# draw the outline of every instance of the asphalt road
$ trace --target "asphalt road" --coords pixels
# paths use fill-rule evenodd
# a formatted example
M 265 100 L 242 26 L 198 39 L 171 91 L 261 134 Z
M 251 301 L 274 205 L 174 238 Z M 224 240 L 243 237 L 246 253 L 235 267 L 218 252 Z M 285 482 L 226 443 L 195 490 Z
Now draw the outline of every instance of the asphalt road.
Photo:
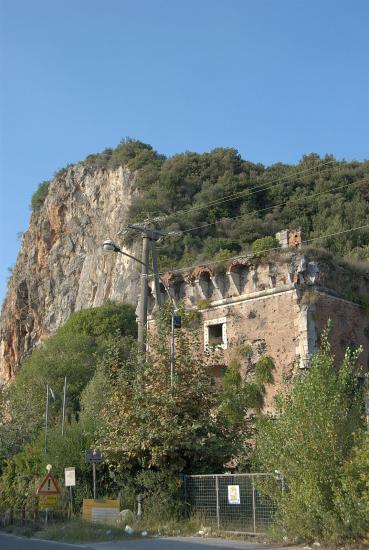
M 86 548 L 86 546 L 63 544 L 56 543 L 49 541 L 42 541 L 35 539 L 31 539 L 9 535 L 4 534 L 0 533 L 0 550 L 73 550 L 73 548 L 76 550 L 83 548 Z
M 261 550 L 265 549 L 270 550 L 281 550 L 281 547 L 273 547 L 259 543 L 232 541 L 222 539 L 218 539 L 195 537 L 185 537 L 136 539 L 128 541 L 97 543 L 93 543 L 82 545 L 74 545 L 34 539 L 28 539 L 11 535 L 0 534 L 0 550 L 74 550 L 83 549 L 88 550 L 213 550 Z M 301 550 L 301 547 L 288 547 L 288 550 Z

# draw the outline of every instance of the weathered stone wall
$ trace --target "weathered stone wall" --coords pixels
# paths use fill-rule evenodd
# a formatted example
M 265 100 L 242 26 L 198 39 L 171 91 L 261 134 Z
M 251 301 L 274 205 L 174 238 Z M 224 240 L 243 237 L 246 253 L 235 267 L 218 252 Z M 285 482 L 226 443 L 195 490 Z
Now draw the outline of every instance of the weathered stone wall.
M 98 306 L 109 300 L 129 302 L 136 305 L 138 289 L 138 268 L 133 261 L 119 254 L 107 254 L 102 251 L 101 244 L 105 238 L 118 239 L 127 220 L 127 211 L 135 190 L 134 185 L 135 175 L 123 167 L 113 171 L 93 170 L 82 163 L 71 167 L 63 174 L 53 179 L 43 206 L 32 214 L 28 231 L 24 235 L 17 261 L 8 285 L 8 290 L 3 306 L 0 323 L 0 381 L 7 381 L 13 374 L 20 361 L 39 343 L 66 321 L 72 312 L 85 308 Z M 133 250 L 134 254 L 141 251 Z
M 233 357 L 240 361 L 243 377 L 250 375 L 257 360 L 263 355 L 270 355 L 275 362 L 274 385 L 268 387 L 265 399 L 265 409 L 273 410 L 273 397 L 285 378 L 290 379 L 299 369 L 308 367 L 311 356 L 319 349 L 321 332 L 326 328 L 329 318 L 333 323 L 331 340 L 337 364 L 342 361 L 347 346 L 364 347 L 359 362 L 368 370 L 369 344 L 369 310 L 361 305 L 369 295 L 369 277 L 367 272 L 356 270 L 350 266 L 336 264 L 328 254 L 315 252 L 285 251 L 271 259 L 246 257 L 233 262 L 226 267 L 200 266 L 188 273 L 167 273 L 162 277 L 174 302 L 183 300 L 187 307 L 200 309 L 201 318 L 199 337 L 206 349 L 214 356 L 214 374 L 220 375 L 220 366 L 228 364 Z M 360 303 L 348 300 L 348 296 Z M 151 308 L 154 304 L 154 296 L 151 300 Z
M 325 294 L 319 293 L 315 308 L 315 313 L 314 317 L 317 336 L 317 344 L 319 347 L 320 337 L 321 333 L 327 325 L 328 319 L 332 320 L 332 327 L 330 335 L 330 341 L 336 357 L 337 363 L 341 362 L 348 347 L 356 348 L 362 345 L 363 351 L 359 357 L 359 361 L 365 371 L 369 371 L 369 313 L 365 308 L 346 300 Z
M 215 349 L 212 353 L 217 357 L 221 356 L 222 364 L 227 365 L 232 358 L 237 358 L 242 366 L 241 376 L 246 377 L 252 373 L 255 362 L 263 355 L 270 355 L 274 360 L 276 369 L 274 374 L 275 385 L 268 388 L 265 403 L 267 409 L 273 409 L 273 395 L 282 382 L 283 375 L 290 379 L 294 371 L 296 364 L 296 350 L 300 337 L 299 326 L 297 322 L 299 311 L 298 299 L 295 289 L 283 292 L 245 300 L 224 307 L 218 306 L 201 312 L 202 324 L 209 320 L 226 319 L 227 343 L 227 350 Z M 206 328 L 200 328 L 203 332 Z M 204 333 L 200 336 L 204 339 Z

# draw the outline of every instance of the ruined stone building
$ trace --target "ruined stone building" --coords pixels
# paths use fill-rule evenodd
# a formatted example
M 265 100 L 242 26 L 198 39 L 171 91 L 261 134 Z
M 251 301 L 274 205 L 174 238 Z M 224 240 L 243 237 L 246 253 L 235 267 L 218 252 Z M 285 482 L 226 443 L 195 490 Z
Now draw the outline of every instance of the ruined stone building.
M 184 273 L 166 273 L 162 278 L 174 302 L 184 301 L 187 308 L 198 308 L 201 316 L 200 337 L 203 349 L 213 350 L 217 357 L 221 356 L 221 364 L 226 366 L 235 354 L 240 358 L 244 377 L 252 369 L 251 356 L 254 361 L 264 355 L 270 355 L 275 363 L 275 385 L 268 387 L 265 404 L 268 409 L 272 407 L 274 394 L 284 378 L 290 379 L 298 370 L 307 368 L 312 354 L 319 348 L 320 336 L 330 318 L 333 324 L 331 339 L 337 363 L 341 361 L 348 347 L 364 346 L 359 362 L 368 370 L 369 346 L 369 309 L 365 306 L 369 293 L 369 273 L 356 271 L 349 267 L 335 263 L 328 254 L 323 252 L 282 250 L 272 257 L 246 257 L 231 261 L 228 265 L 204 265 Z M 151 294 L 151 308 L 155 307 L 155 295 Z M 167 299 L 165 288 L 161 288 L 163 299 Z M 283 232 L 281 238 L 287 238 L 287 232 Z M 296 234 L 291 232 L 291 238 L 296 239 Z

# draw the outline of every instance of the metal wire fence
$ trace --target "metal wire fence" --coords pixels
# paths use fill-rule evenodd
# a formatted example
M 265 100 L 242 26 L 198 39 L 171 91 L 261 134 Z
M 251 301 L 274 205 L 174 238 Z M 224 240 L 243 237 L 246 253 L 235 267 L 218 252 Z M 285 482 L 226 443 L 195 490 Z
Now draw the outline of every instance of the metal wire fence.
M 273 521 L 277 507 L 276 502 L 283 491 L 283 479 L 273 474 L 257 473 L 253 474 L 234 474 L 198 475 L 184 476 L 184 498 L 189 512 L 203 516 L 206 521 L 220 529 L 248 534 L 262 534 Z M 266 495 L 272 494 L 275 498 Z

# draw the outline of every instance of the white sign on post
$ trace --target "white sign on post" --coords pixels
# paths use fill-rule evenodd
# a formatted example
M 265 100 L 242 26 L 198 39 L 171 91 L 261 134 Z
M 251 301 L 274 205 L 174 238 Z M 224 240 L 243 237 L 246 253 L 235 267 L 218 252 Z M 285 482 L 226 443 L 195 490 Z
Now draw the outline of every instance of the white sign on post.
M 239 485 L 228 485 L 228 503 L 231 504 L 240 504 L 240 489 Z
M 70 468 L 65 468 L 65 486 L 68 487 L 68 486 L 71 487 L 76 485 L 75 476 L 75 467 L 68 467 Z

